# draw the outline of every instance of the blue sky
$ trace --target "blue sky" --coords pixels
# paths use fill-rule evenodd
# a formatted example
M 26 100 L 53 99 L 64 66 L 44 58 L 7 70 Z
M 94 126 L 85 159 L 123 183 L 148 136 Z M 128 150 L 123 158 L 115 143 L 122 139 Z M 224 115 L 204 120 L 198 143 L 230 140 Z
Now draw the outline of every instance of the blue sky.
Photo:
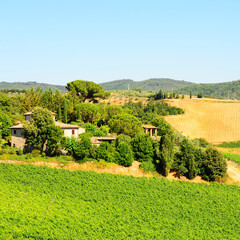
M 240 37 L 239 25 L 240 21 L 240 0 L 150 0 L 146 1 L 136 0 L 67 0 L 0 0 L 0 81 L 33 81 L 64 85 L 68 82 L 78 79 L 89 80 L 99 83 L 113 80 L 122 79 L 144 80 L 150 78 L 164 77 L 201 83 L 230 81 L 240 79 L 240 45 L 239 41 Z

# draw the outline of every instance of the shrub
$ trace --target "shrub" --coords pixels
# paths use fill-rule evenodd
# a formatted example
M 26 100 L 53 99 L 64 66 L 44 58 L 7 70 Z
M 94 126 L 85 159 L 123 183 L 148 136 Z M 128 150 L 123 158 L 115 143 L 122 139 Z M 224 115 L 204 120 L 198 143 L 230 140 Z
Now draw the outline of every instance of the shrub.
M 40 154 L 40 150 L 34 149 L 31 153 L 32 157 L 38 157 Z
M 124 142 L 130 145 L 131 141 L 132 140 L 130 136 L 122 134 L 118 135 L 118 136 L 115 142 L 115 146 L 118 147 L 120 143 Z
M 132 142 L 131 142 L 135 160 L 142 162 L 145 161 L 152 161 L 153 155 L 154 155 L 153 148 L 153 142 L 150 136 L 146 134 L 138 134 L 133 138 Z
M 113 157 L 112 153 L 114 150 L 112 146 L 107 142 L 102 142 L 104 143 L 101 143 L 99 147 L 96 150 L 96 156 L 98 160 L 102 159 L 106 161 L 107 162 L 113 162 Z
M 204 154 L 203 166 L 205 170 L 205 174 L 204 176 L 206 180 L 206 178 L 210 181 L 214 181 L 218 180 L 222 178 L 226 175 L 227 169 L 227 164 L 223 156 L 220 152 L 215 149 L 211 147 L 207 148 Z
M 140 164 L 140 168 L 145 172 L 157 173 L 156 167 L 154 163 L 151 161 L 145 161 L 147 162 L 143 162 Z
M 23 151 L 24 150 L 20 149 L 17 151 L 17 155 L 23 155 Z
M 127 143 L 121 142 L 117 148 L 117 151 L 114 152 L 114 159 L 117 164 L 121 165 L 126 167 L 131 166 L 134 159 L 133 158 L 133 153 L 130 147 Z

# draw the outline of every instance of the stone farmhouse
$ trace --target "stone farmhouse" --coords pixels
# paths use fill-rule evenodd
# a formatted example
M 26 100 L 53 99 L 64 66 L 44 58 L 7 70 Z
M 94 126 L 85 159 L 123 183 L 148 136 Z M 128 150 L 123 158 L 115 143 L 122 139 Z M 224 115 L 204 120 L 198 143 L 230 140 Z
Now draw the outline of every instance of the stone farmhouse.
M 25 143 L 24 133 L 24 129 L 23 124 L 20 124 L 10 127 L 11 131 L 11 146 L 14 147 L 21 149 L 24 149 Z M 55 125 L 60 127 L 63 131 L 63 135 L 67 137 L 69 137 L 73 136 L 78 137 L 78 135 L 85 132 L 85 129 L 79 126 L 75 125 L 67 124 L 60 122 L 56 122 L 55 119 L 55 115 L 56 114 L 52 113 L 55 123 Z M 32 112 L 28 112 L 24 114 L 25 118 L 25 121 L 30 121 L 32 116 Z

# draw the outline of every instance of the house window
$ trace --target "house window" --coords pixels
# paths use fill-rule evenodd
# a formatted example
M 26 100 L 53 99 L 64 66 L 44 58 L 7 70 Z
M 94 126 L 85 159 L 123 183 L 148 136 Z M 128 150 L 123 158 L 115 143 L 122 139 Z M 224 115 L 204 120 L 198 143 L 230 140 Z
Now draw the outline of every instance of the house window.
M 16 130 L 12 131 L 15 133 L 13 134 L 16 134 Z
M 75 130 L 72 130 L 72 135 L 76 134 L 75 133 Z

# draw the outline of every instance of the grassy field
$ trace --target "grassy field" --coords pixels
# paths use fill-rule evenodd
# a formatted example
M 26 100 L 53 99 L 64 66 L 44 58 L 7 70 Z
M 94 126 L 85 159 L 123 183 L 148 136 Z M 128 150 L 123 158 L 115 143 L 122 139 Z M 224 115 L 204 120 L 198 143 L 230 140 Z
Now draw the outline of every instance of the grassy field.
M 193 139 L 196 138 L 204 138 L 208 141 L 214 144 L 218 144 L 224 142 L 231 142 L 240 140 L 240 101 L 228 101 L 197 99 L 175 99 L 167 101 L 172 105 L 185 109 L 185 114 L 172 116 L 167 116 L 166 119 L 175 129 L 187 136 Z
M 136 239 L 238 239 L 240 234 L 239 212 L 240 208 L 240 187 L 218 184 L 198 184 L 154 178 L 136 178 L 132 177 L 81 171 L 71 171 L 23 165 L 0 164 L 0 239 Z
M 240 155 L 238 154 L 231 153 L 227 152 L 222 152 L 225 158 L 236 163 L 240 166 Z

